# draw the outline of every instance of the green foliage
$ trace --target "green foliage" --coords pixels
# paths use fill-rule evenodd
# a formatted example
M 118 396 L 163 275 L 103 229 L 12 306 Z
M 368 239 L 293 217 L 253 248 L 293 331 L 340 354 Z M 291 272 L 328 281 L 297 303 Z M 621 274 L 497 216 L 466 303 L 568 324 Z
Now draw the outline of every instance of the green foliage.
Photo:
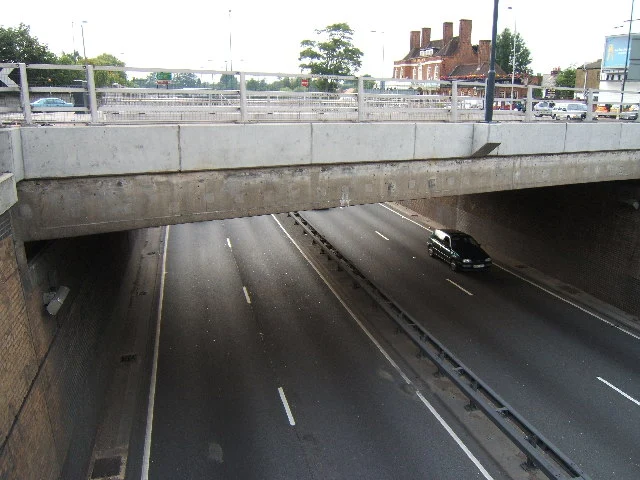
M 172 80 L 171 82 L 172 88 L 200 88 L 203 86 L 200 78 L 194 73 L 188 72 L 190 73 L 177 73 L 172 76 Z
M 498 36 L 496 40 L 496 62 L 506 73 L 510 74 L 514 71 L 513 66 L 514 36 L 515 38 L 515 73 L 522 73 L 531 74 L 532 70 L 529 66 L 532 62 L 530 50 L 527 47 L 523 39 L 519 33 L 513 34 L 507 27 Z
M 299 57 L 300 67 L 303 71 L 318 75 L 325 75 L 348 76 L 353 75 L 361 68 L 363 52 L 352 44 L 353 32 L 347 23 L 336 23 L 314 32 L 323 38 L 317 41 L 304 39 L 301 43 L 302 50 Z M 318 79 L 313 82 L 317 90 L 335 91 L 338 83 L 334 80 Z
M 127 81 L 125 72 L 117 71 L 95 71 L 94 76 L 95 86 L 99 88 L 104 87 L 110 87 L 116 84 L 121 85 L 125 85 Z M 121 61 L 114 56 L 110 54 L 103 53 L 97 57 L 90 59 L 89 63 L 93 65 L 108 66 L 125 66 L 125 63 Z
M 560 71 L 557 75 L 555 83 L 557 87 L 564 87 L 575 88 L 576 78 L 576 68 L 572 66 Z M 574 97 L 574 92 L 565 90 L 556 90 L 556 98 L 570 99 Z
M 48 46 L 39 42 L 37 38 L 30 35 L 30 27 L 21 23 L 17 28 L 5 28 L 0 25 L 0 63 L 30 63 L 49 64 L 56 63 L 56 56 L 48 50 Z M 49 71 L 43 70 L 30 71 L 29 80 L 33 85 L 45 85 L 55 83 Z M 19 74 L 16 69 L 10 74 L 10 78 L 16 82 L 19 82 Z

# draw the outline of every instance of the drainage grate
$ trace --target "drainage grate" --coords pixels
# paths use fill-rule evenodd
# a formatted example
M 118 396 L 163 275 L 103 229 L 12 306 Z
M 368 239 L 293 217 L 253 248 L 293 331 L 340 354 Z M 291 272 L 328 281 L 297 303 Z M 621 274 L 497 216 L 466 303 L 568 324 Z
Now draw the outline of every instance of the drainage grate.
M 107 477 L 118 476 L 120 475 L 121 461 L 121 456 L 115 457 L 101 458 L 95 460 L 93 469 L 91 477 L 93 479 L 98 479 Z

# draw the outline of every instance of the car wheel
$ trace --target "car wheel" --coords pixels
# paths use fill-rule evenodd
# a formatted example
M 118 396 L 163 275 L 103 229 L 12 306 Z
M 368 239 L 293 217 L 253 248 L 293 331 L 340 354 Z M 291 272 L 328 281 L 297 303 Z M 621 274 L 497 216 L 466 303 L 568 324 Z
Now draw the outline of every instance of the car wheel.
M 453 272 L 457 271 L 458 269 L 456 262 L 453 260 L 451 260 L 450 263 L 450 267 Z
M 428 247 L 428 253 L 430 257 L 434 257 L 434 253 L 433 248 L 430 244 Z

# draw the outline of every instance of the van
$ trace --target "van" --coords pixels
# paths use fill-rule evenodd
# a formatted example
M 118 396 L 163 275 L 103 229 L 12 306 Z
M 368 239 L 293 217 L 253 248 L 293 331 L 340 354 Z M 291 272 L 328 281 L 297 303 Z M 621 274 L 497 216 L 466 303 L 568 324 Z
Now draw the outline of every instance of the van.
M 564 103 L 558 103 L 553 107 L 551 115 L 552 119 L 556 120 L 563 119 L 567 120 L 576 119 L 583 120 L 586 118 L 587 110 L 587 105 L 583 103 L 575 102 L 566 102 Z

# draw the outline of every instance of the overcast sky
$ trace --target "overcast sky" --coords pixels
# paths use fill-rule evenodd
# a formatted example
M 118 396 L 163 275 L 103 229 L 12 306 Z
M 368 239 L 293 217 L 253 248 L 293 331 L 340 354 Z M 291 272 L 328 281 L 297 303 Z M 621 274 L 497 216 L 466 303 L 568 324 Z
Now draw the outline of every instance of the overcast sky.
M 56 54 L 77 50 L 83 53 L 81 25 L 83 20 L 86 55 L 91 58 L 102 53 L 111 53 L 133 67 L 163 67 L 223 70 L 233 64 L 234 71 L 298 73 L 300 42 L 305 39 L 317 40 L 314 31 L 335 23 L 348 23 L 354 31 L 354 44 L 364 52 L 362 74 L 391 77 L 393 61 L 403 58 L 409 51 L 410 31 L 430 26 L 433 40 L 442 39 L 442 22 L 452 21 L 456 37 L 460 18 L 473 21 L 472 43 L 491 38 L 493 0 L 463 0 L 406 2 L 352 1 L 326 3 L 296 0 L 255 0 L 198 2 L 127 0 L 97 1 L 93 0 L 21 1 L 5 0 L 1 8 L 0 26 L 17 27 L 21 22 L 31 27 L 31 34 Z M 514 24 L 532 53 L 532 68 L 535 73 L 548 73 L 554 67 L 567 68 L 602 58 L 605 36 L 627 34 L 633 0 L 596 1 L 592 0 L 500 0 L 498 33 L 507 27 L 513 30 Z M 632 16 L 640 19 L 640 1 Z M 640 31 L 639 21 L 633 23 L 633 32 Z

